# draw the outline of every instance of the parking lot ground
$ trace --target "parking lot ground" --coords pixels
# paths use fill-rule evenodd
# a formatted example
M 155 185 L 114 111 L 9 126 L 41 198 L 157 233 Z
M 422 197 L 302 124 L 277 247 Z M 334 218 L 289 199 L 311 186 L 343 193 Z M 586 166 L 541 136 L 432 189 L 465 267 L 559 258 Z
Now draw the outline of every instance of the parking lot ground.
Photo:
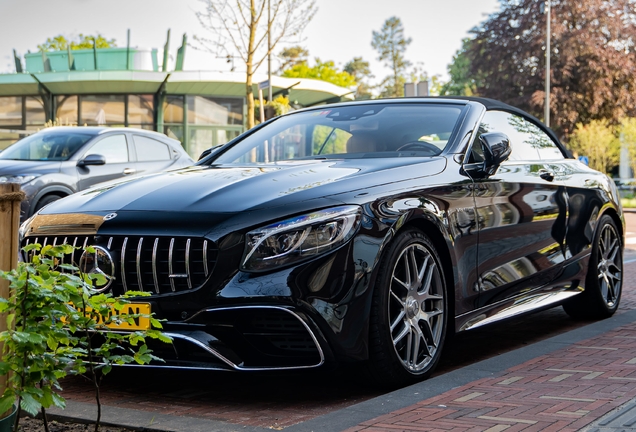
M 266 430 L 309 431 L 385 431 L 464 430 L 468 431 L 575 430 L 590 427 L 616 408 L 627 407 L 636 394 L 636 301 L 636 213 L 626 213 L 627 229 L 623 296 L 618 313 L 610 319 L 591 323 L 572 320 L 559 308 L 511 320 L 502 325 L 481 328 L 458 335 L 448 347 L 435 376 L 423 382 L 389 393 L 383 393 L 364 383 L 348 370 L 321 371 L 287 374 L 244 374 L 169 370 L 123 369 L 107 376 L 102 386 L 103 418 L 106 423 L 150 430 L 193 431 L 262 431 Z M 89 384 L 77 377 L 64 381 L 67 410 L 53 412 L 57 417 L 91 420 L 95 418 L 94 394 Z

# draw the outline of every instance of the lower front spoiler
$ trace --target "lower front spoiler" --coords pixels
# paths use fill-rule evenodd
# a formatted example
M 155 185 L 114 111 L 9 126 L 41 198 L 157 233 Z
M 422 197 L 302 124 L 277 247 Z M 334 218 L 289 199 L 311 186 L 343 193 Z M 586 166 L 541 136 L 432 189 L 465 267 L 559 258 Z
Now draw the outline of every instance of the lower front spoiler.
M 238 371 L 274 371 L 306 369 L 320 367 L 325 363 L 325 354 L 316 334 L 307 323 L 305 315 L 281 306 L 240 306 L 204 310 L 196 315 L 187 323 L 166 323 L 164 334 L 174 340 L 171 345 L 156 341 L 147 341 L 154 354 L 166 362 L 154 362 L 149 366 L 185 369 L 196 369 Z

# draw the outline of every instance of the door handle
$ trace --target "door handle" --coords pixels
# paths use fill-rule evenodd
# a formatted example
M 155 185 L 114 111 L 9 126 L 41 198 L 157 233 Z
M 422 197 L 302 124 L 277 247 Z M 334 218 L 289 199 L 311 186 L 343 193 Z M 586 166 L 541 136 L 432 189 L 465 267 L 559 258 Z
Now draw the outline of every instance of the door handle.
M 540 170 L 539 172 L 539 176 L 543 179 L 547 181 L 551 182 L 553 181 L 555 177 L 553 173 L 546 170 Z
M 136 173 L 136 170 L 132 168 L 125 168 L 123 171 L 123 175 L 130 175 Z

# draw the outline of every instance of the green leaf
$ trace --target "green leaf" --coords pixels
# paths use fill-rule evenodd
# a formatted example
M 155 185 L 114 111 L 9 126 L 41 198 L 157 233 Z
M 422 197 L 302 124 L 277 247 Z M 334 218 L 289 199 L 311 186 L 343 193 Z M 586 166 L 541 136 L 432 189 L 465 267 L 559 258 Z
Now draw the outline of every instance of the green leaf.
M 1 399 L 0 397 L 0 413 L 3 413 L 8 411 L 12 408 L 16 401 L 15 395 L 11 392 L 7 392 Z
M 22 395 L 21 408 L 25 411 L 34 416 L 36 416 L 38 412 L 42 406 L 32 395 L 27 393 Z

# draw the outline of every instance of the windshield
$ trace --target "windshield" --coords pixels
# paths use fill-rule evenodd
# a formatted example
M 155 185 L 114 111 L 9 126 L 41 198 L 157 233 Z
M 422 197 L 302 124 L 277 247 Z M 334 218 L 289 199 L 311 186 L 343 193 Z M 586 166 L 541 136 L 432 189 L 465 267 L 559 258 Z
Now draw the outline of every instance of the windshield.
M 461 113 L 462 106 L 437 104 L 367 104 L 308 111 L 282 117 L 239 142 L 214 160 L 213 164 L 266 164 L 289 160 L 315 158 L 358 158 L 414 156 L 418 157 L 437 156 L 445 149 Z
M 82 146 L 94 136 L 92 135 L 73 132 L 65 133 L 53 133 L 41 132 L 24 138 L 6 149 L 0 153 L 0 159 L 42 161 L 66 161 Z

